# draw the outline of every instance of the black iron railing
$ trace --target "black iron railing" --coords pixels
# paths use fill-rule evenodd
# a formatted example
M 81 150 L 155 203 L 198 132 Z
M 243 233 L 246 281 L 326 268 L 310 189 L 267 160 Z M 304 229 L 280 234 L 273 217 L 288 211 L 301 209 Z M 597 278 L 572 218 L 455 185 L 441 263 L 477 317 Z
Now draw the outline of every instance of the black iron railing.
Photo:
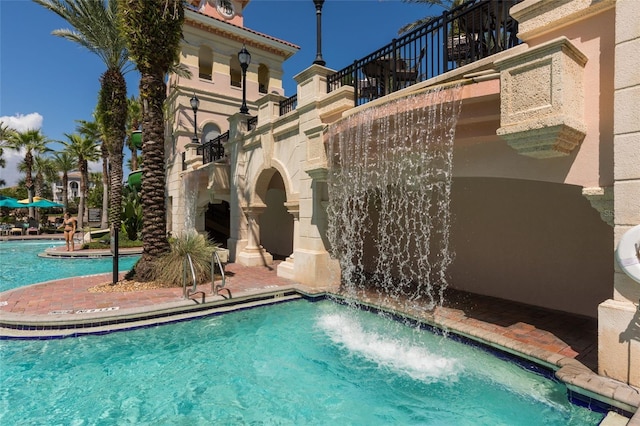
M 247 127 L 248 131 L 250 131 L 254 129 L 257 125 L 258 121 L 258 117 L 256 116 L 248 119 L 247 120 Z
M 522 0 L 469 0 L 460 6 L 432 19 L 422 26 L 394 40 L 389 44 L 331 75 L 327 79 L 327 91 L 331 92 L 346 84 L 355 88 L 355 106 L 360 105 L 393 92 L 434 77 L 461 66 L 473 62 L 518 45 L 521 41 L 517 39 L 517 22 L 510 17 L 509 8 Z
M 279 112 L 280 116 L 284 115 L 289 112 L 294 110 L 297 106 L 297 95 L 293 95 L 293 96 L 279 102 Z
M 222 159 L 225 157 L 225 152 L 223 144 L 229 141 L 229 131 L 226 132 L 207 142 L 198 147 L 197 152 L 198 155 L 202 155 L 203 164 L 207 164 L 214 161 Z

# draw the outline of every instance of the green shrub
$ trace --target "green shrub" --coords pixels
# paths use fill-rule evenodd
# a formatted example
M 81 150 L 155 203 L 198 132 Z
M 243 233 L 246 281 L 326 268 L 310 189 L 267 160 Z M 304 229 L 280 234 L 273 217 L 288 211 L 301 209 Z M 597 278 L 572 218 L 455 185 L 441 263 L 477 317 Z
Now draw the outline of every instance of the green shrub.
M 122 208 L 121 227 L 122 231 L 126 233 L 128 239 L 132 241 L 139 240 L 143 224 L 143 210 L 139 195 L 135 190 L 123 192 L 123 201 Z
M 156 261 L 158 266 L 155 270 L 157 275 L 154 277 L 154 281 L 158 281 L 167 287 L 181 287 L 183 284 L 183 277 L 184 263 L 187 253 L 191 256 L 197 283 L 199 284 L 211 281 L 211 261 L 213 253 L 217 248 L 217 244 L 194 231 L 190 231 L 170 240 L 171 249 L 170 252 L 162 256 Z M 187 283 L 189 285 L 193 282 L 190 271 L 188 268 Z

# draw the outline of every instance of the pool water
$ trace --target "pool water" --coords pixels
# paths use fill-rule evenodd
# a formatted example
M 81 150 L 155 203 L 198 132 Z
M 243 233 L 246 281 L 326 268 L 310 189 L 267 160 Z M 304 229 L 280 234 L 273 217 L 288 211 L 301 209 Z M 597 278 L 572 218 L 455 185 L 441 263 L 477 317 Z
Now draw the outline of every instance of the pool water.
M 53 340 L 0 341 L 0 383 L 0 424 L 164 424 L 205 425 L 209 424 L 314 425 L 596 425 L 604 415 L 568 403 L 565 386 L 479 349 L 404 324 L 373 313 L 353 309 L 327 300 L 315 303 L 301 300 L 152 328 L 94 336 Z
M 63 245 L 63 241 L 47 240 L 38 240 L 36 241 L 0 241 L 0 259 L 2 263 L 0 278 L 0 292 L 27 285 L 58 279 L 112 272 L 113 268 L 112 258 L 79 258 L 75 259 L 67 258 L 42 258 L 37 256 L 48 248 Z M 119 271 L 127 271 L 131 269 L 140 256 L 125 256 L 119 258 Z

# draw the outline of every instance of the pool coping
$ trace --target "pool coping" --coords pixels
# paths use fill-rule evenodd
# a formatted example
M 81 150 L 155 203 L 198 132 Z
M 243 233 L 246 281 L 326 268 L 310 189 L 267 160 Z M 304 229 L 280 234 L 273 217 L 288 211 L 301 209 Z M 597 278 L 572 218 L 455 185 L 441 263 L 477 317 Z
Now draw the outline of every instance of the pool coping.
M 353 302 L 361 308 L 383 312 L 415 322 L 444 334 L 450 333 L 496 351 L 501 352 L 547 369 L 560 381 L 566 384 L 571 401 L 601 411 L 606 407 L 626 417 L 632 417 L 627 425 L 640 425 L 640 390 L 624 383 L 596 374 L 576 359 L 542 349 L 510 338 L 501 334 L 477 328 L 440 314 L 437 309 L 432 312 L 414 312 L 370 303 L 366 301 L 353 299 L 328 289 L 311 289 L 298 283 L 273 290 L 257 289 L 244 291 L 229 299 L 222 296 L 209 296 L 207 301 L 200 303 L 196 300 L 186 299 L 150 306 L 124 309 L 104 310 L 84 313 L 64 313 L 57 315 L 28 315 L 3 312 L 0 316 L 0 340 L 47 339 L 59 339 L 94 334 L 102 334 L 163 325 L 209 316 L 220 315 L 228 312 L 302 299 L 317 300 L 328 298 L 340 303 Z

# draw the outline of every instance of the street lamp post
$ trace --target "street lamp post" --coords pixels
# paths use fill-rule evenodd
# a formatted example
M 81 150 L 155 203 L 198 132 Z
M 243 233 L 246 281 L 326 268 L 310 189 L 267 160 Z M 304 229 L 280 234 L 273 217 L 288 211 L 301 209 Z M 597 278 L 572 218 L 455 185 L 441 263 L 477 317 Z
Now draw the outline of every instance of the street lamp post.
M 240 113 L 248 114 L 248 108 L 246 102 L 246 72 L 249 65 L 251 61 L 251 56 L 244 45 L 238 55 L 238 59 L 240 63 L 242 71 L 242 87 L 243 91 L 242 98 L 242 104 L 240 109 Z
M 313 63 L 323 66 L 327 63 L 322 59 L 321 45 L 321 40 L 322 36 L 321 31 L 321 21 L 322 7 L 325 0 L 313 0 L 316 9 L 317 31 L 316 37 L 317 41 L 317 52 L 316 57 Z
M 194 135 L 192 138 L 192 142 L 195 143 L 199 143 L 199 139 L 197 135 L 197 113 L 199 106 L 200 101 L 194 93 L 193 97 L 190 100 L 190 104 L 192 109 L 194 113 Z

